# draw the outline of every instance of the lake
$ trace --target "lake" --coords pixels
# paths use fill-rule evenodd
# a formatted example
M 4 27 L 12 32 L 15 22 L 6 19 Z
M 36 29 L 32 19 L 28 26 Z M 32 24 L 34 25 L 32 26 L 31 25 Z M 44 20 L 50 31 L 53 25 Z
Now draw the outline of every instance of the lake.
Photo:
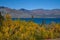
M 41 24 L 43 20 L 44 21 L 45 21 L 46 24 L 48 24 L 52 22 L 59 23 L 60 23 L 60 18 L 32 18 L 34 19 L 30 18 L 19 18 L 19 19 L 23 21 L 23 20 L 27 21 L 31 21 L 30 20 L 36 23 Z M 17 20 L 18 18 L 12 18 L 12 20 Z

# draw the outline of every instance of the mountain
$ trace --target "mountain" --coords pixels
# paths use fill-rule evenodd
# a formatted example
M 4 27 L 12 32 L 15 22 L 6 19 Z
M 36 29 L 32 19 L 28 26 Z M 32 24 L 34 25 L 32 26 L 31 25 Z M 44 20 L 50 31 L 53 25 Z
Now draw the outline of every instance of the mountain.
M 7 13 L 9 13 L 10 14 L 12 18 L 32 18 L 32 16 L 35 18 L 60 18 L 60 9 L 52 9 L 52 10 L 40 9 L 29 10 L 22 8 L 18 10 L 9 8 L 7 7 L 0 6 L 0 11 L 1 11 L 3 16 Z

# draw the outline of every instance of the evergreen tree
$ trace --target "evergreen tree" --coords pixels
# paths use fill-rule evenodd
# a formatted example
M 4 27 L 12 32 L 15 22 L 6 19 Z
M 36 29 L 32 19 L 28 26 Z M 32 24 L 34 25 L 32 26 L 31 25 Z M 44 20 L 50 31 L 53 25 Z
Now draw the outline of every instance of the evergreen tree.
M 4 19 L 5 18 L 1 15 L 1 11 L 0 14 L 0 25 L 1 27 Z
M 34 17 L 32 14 L 32 22 Z

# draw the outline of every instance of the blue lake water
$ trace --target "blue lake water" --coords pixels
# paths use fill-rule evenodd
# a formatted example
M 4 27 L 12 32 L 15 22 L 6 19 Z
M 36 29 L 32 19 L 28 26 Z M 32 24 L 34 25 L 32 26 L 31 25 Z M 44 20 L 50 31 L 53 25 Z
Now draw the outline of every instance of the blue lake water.
M 45 24 L 48 24 L 52 22 L 59 23 L 60 23 L 60 18 L 32 18 L 34 19 L 30 18 L 19 18 L 21 20 L 24 21 L 22 20 L 29 21 L 31 20 L 36 23 L 41 24 L 43 20 L 47 23 Z M 12 20 L 14 20 L 18 19 L 18 18 L 12 18 Z

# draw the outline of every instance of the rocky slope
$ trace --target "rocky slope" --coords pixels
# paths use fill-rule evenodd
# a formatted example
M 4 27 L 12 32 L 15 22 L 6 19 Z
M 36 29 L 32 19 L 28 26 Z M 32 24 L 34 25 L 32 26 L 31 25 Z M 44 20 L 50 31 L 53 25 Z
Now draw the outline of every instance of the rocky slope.
M 35 18 L 60 18 L 60 9 L 54 9 L 50 10 L 40 9 L 29 10 L 23 9 L 23 8 L 18 10 L 9 8 L 7 7 L 1 7 L 0 5 L 0 10 L 2 13 L 2 15 L 5 15 L 7 13 L 11 14 L 11 17 L 14 18 L 32 18 L 32 16 Z

